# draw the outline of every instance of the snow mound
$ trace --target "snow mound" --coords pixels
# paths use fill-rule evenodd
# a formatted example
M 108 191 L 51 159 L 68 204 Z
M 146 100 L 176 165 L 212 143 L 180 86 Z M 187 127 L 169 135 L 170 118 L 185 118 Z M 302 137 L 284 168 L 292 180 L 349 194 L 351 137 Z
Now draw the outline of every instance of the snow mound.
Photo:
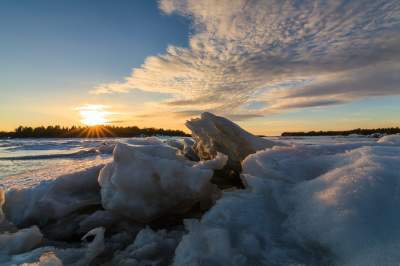
M 177 213 L 186 211 L 197 202 L 211 201 L 217 188 L 209 182 L 213 174 L 213 170 L 224 166 L 227 157 L 221 154 L 211 161 L 203 163 L 194 163 L 181 156 L 177 155 L 176 149 L 166 145 L 131 146 L 120 143 L 114 149 L 114 160 L 102 169 L 99 176 L 99 182 L 101 189 L 102 204 L 104 208 L 139 222 L 148 222 L 166 213 Z
M 378 140 L 378 143 L 382 144 L 399 145 L 400 145 L 400 134 L 396 134 L 394 135 L 390 135 L 384 136 Z
M 399 263 L 400 257 L 398 250 L 400 246 L 400 215 L 397 211 L 400 207 L 400 147 L 364 147 L 331 157 L 337 163 L 341 164 L 315 179 L 299 184 L 291 189 L 289 203 L 294 209 L 290 214 L 287 224 L 289 231 L 301 243 L 314 242 L 332 252 L 340 265 L 394 265 Z
M 189 220 L 185 222 L 188 232 L 177 247 L 173 265 L 308 265 L 397 265 L 400 260 L 398 249 L 400 245 L 400 215 L 398 211 L 400 204 L 400 147 L 388 146 L 355 147 L 354 145 L 332 145 L 276 147 L 255 153 L 244 160 L 242 177 L 247 189 L 227 193 L 198 221 Z
M 339 159 L 332 159 L 336 154 L 343 153 L 358 148 L 363 147 L 363 143 L 353 143 L 351 144 L 314 145 L 273 146 L 273 148 L 264 150 L 248 156 L 242 163 L 243 174 L 254 176 L 267 177 L 270 179 L 292 183 L 296 183 L 301 181 L 313 179 L 331 170 L 345 162 L 352 159 L 344 156 Z
M 220 117 L 207 112 L 201 114 L 201 117 L 186 122 L 186 126 L 192 131 L 192 136 L 196 142 L 195 147 L 196 154 L 202 159 L 210 159 L 215 157 L 218 151 L 225 154 L 229 157 L 230 164 L 235 164 L 239 163 L 248 155 L 262 149 L 272 147 L 275 143 L 266 139 L 254 136 L 226 118 Z

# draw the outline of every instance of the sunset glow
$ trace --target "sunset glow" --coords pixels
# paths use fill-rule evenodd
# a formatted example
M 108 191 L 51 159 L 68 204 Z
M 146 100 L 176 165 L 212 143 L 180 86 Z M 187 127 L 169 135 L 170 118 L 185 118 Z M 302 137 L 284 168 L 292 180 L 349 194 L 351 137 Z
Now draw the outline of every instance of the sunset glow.
M 98 125 L 102 125 L 108 123 L 107 114 L 108 116 L 109 112 L 104 111 L 105 106 L 97 105 L 88 105 L 83 107 L 79 108 L 80 111 L 79 111 L 82 118 L 81 122 L 86 125 L 91 126 Z

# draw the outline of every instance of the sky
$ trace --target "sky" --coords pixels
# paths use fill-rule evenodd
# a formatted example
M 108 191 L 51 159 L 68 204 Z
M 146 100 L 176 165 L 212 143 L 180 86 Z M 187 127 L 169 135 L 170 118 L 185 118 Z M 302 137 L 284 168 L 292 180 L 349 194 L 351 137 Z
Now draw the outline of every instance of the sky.
M 132 125 L 185 129 L 183 122 L 205 111 L 228 117 L 255 134 L 276 135 L 286 131 L 331 130 L 400 126 L 400 4 L 397 0 L 312 1 L 308 0 L 163 0 L 159 1 L 143 0 L 63 0 L 1 0 L 0 6 L 0 130 L 11 130 L 20 125 L 63 125 L 67 126 L 99 121 L 121 126 Z M 84 117 L 93 113 L 100 117 Z

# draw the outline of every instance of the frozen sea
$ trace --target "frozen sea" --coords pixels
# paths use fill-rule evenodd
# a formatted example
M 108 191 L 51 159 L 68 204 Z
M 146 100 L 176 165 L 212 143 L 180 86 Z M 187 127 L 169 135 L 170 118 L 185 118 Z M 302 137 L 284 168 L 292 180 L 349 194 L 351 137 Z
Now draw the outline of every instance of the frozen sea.
M 52 138 L 50 139 L 0 139 L 0 184 L 6 187 L 15 186 L 21 186 L 23 187 L 35 185 L 40 181 L 48 179 L 103 163 L 110 162 L 112 155 L 112 150 L 101 150 L 101 148 L 118 142 L 130 144 L 134 144 L 144 139 L 142 138 L 78 138 L 63 139 Z M 328 136 L 326 137 L 268 137 L 271 139 L 289 143 L 311 145 L 329 144 L 360 143 L 372 144 L 376 142 L 376 139 L 366 137 Z M 169 139 L 172 137 L 157 137 L 161 140 Z
M 144 139 L 142 138 L 62 138 L 54 138 L 44 139 L 0 139 L 0 185 L 6 187 L 15 186 L 24 187 L 36 185 L 39 181 L 50 179 L 65 174 L 78 171 L 82 169 L 108 162 L 112 159 L 112 148 L 116 142 L 130 144 L 134 144 Z M 159 137 L 160 141 L 169 137 Z
M 221 133 L 202 136 L 204 142 L 210 135 L 220 149 L 224 149 L 223 143 L 230 143 L 225 150 L 233 157 L 249 146 L 236 144 L 247 137 L 247 145 L 268 144 L 242 158 L 240 177 L 245 187 L 241 189 L 218 188 L 209 182 L 214 174 L 226 164 L 228 158 L 222 151 L 209 160 L 190 160 L 193 140 L 180 138 L 165 138 L 49 139 L 14 139 L 0 140 L 0 184 L 5 190 L 0 189 L 0 230 L 0 265 L 21 265 L 25 262 L 50 261 L 55 265 L 110 265 L 171 265 L 175 266 L 198 265 L 222 266 L 233 265 L 303 265 L 392 266 L 400 263 L 400 158 L 400 135 L 385 136 L 379 139 L 361 136 L 306 137 L 269 137 L 264 141 L 249 135 L 228 121 L 209 115 L 201 119 L 225 126 Z M 1 234 L 1 226 L 8 226 L 3 217 L 19 228 Z M 178 222 L 170 224 L 169 220 L 157 219 L 158 217 L 180 217 Z M 198 205 L 201 215 L 188 209 Z M 87 236 L 94 236 L 93 242 L 81 241 Z M 208 132 L 220 128 L 211 126 Z M 155 224 L 149 222 L 164 221 Z

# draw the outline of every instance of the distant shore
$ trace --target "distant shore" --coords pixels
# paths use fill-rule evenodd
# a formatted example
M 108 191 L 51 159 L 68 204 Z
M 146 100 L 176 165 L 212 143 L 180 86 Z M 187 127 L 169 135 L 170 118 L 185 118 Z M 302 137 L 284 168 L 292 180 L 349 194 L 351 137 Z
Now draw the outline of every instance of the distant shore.
M 297 132 L 284 132 L 280 135 L 282 136 L 338 136 L 359 135 L 370 136 L 375 137 L 379 137 L 383 135 L 397 134 L 400 133 L 400 128 L 398 127 L 390 127 L 392 128 L 388 128 L 366 129 L 359 129 L 361 128 L 351 130 L 343 131 L 319 131 Z
M 159 128 L 140 128 L 136 126 L 121 127 L 102 125 L 96 126 L 85 126 L 83 127 L 79 126 L 65 127 L 57 126 L 25 127 L 21 126 L 10 132 L 0 131 L 0 138 L 96 138 L 119 137 L 138 137 L 161 136 L 190 136 L 190 135 L 180 130 L 165 129 Z

